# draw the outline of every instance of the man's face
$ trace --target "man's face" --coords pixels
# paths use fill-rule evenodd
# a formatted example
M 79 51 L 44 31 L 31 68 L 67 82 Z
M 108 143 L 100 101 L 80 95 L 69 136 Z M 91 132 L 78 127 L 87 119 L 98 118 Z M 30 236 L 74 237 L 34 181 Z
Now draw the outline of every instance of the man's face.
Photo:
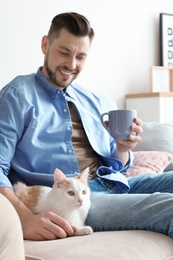
M 88 36 L 80 37 L 75 36 L 64 29 L 62 29 L 58 37 L 51 42 L 48 39 L 45 35 L 42 40 L 42 50 L 45 55 L 44 64 L 42 72 L 53 86 L 60 89 L 64 89 L 78 76 L 84 65 L 89 49 L 90 45 L 90 41 Z

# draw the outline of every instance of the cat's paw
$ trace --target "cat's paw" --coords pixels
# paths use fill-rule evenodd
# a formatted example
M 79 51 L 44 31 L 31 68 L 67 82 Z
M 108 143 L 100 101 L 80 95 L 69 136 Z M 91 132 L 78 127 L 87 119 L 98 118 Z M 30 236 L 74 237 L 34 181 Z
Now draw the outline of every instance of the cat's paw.
M 77 227 L 77 230 L 74 235 L 77 236 L 89 235 L 89 234 L 93 233 L 93 229 L 89 226 L 85 226 L 81 227 Z

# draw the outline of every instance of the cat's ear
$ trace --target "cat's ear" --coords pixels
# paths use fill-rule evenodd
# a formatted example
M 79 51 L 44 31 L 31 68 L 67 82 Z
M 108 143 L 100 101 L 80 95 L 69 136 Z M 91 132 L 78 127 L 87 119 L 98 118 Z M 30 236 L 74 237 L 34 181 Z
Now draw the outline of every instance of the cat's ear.
M 80 175 L 79 177 L 82 182 L 87 183 L 88 182 L 89 168 L 88 166 Z
M 54 183 L 57 184 L 61 183 L 67 179 L 65 175 L 64 174 L 60 169 L 56 168 L 54 172 Z

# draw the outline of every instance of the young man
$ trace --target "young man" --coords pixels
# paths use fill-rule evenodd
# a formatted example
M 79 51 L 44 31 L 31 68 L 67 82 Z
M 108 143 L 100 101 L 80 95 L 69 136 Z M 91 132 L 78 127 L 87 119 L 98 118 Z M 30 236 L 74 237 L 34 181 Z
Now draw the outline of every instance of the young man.
M 107 98 L 84 89 L 73 82 L 82 70 L 94 35 L 94 31 L 85 17 L 76 13 L 62 13 L 53 18 L 48 35 L 42 38 L 42 51 L 44 55 L 44 65 L 34 74 L 17 77 L 1 90 L 0 99 L 0 145 L 1 149 L 0 160 L 0 192 L 8 198 L 18 213 L 22 226 L 25 239 L 38 240 L 48 240 L 70 236 L 74 234 L 75 227 L 71 226 L 66 220 L 50 211 L 36 216 L 18 200 L 14 194 L 12 184 L 18 181 L 22 181 L 29 185 L 43 185 L 52 186 L 54 168 L 59 168 L 68 176 L 75 176 L 89 165 L 90 171 L 90 181 L 92 205 L 87 221 L 95 230 L 138 229 L 148 229 L 172 235 L 172 229 L 168 230 L 172 220 L 173 202 L 173 194 L 136 195 L 124 194 L 122 193 L 149 193 L 157 191 L 163 191 L 172 192 L 173 174 L 152 177 L 148 176 L 130 178 L 129 183 L 123 174 L 133 161 L 131 151 L 141 139 L 140 135 L 142 131 L 140 119 L 136 118 L 132 127 L 136 133 L 135 137 L 130 135 L 128 141 L 119 140 L 115 142 L 101 124 L 100 117 L 102 113 L 116 108 L 114 102 Z M 105 222 L 108 213 L 110 218 Z

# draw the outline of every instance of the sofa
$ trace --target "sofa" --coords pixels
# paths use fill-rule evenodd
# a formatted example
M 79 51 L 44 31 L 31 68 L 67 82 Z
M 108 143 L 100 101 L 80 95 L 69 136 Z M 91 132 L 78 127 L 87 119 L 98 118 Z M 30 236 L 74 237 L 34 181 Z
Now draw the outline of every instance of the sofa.
M 98 259 L 109 260 L 161 260 L 165 259 L 169 260 L 173 259 L 173 239 L 163 234 L 149 231 L 137 230 L 124 230 L 122 231 L 114 231 L 96 232 L 90 235 L 81 237 L 73 237 L 51 241 L 29 241 L 25 240 L 24 243 L 25 254 L 28 255 L 25 259 L 66 260 L 80 260 L 91 259 L 96 260 Z M 134 155 L 134 162 L 131 168 L 127 171 L 126 176 L 140 175 L 149 172 L 156 173 L 173 170 L 173 121 L 168 123 L 148 122 L 144 122 L 143 127 L 144 131 L 142 135 L 142 140 L 133 151 Z

